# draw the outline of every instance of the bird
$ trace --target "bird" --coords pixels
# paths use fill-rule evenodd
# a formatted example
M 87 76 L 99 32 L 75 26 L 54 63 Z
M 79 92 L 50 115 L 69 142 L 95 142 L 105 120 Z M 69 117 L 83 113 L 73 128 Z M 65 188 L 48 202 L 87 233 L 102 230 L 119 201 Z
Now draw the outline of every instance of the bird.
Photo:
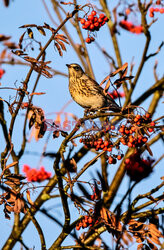
M 109 108 L 108 110 L 116 112 L 120 112 L 121 111 L 121 107 L 111 98 L 109 94 L 105 94 L 103 88 L 93 79 L 86 74 L 81 67 L 81 66 L 76 63 L 72 63 L 70 64 L 65 64 L 68 68 L 69 74 L 69 91 L 73 100 L 82 107 L 87 110 L 99 110 L 103 108 Z

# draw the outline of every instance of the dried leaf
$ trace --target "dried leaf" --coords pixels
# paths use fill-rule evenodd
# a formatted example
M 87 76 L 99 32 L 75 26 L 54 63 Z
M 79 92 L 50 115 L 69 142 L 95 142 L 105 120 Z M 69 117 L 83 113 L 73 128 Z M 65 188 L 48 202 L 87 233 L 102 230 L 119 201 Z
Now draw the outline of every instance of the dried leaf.
M 55 29 L 46 23 L 44 21 L 44 26 L 41 27 L 48 29 L 52 32 L 56 31 L 55 30 Z
M 101 87 L 110 77 L 110 75 L 109 75 L 106 77 L 105 78 L 100 84 Z
M 60 56 L 63 56 L 63 53 L 61 49 L 59 44 L 58 43 L 54 43 L 54 44 L 56 47 L 58 51 Z
M 15 49 L 19 47 L 13 42 L 7 42 L 9 41 L 3 43 L 4 45 L 5 46 L 9 48 L 10 49 Z
M 21 36 L 19 39 L 19 44 L 18 44 L 20 48 L 21 50 L 22 48 L 22 43 L 24 36 L 26 32 L 26 30 Z
M 4 59 L 6 55 L 7 49 L 6 49 L 2 50 L 2 51 L 0 55 L 0 59 L 3 60 Z
M 143 248 L 143 244 L 139 244 L 137 247 L 137 250 L 142 250 Z
M 14 210 L 13 206 L 7 205 L 5 207 L 7 212 L 14 212 Z
M 10 168 L 11 167 L 15 166 L 18 162 L 19 161 L 16 161 L 10 164 L 5 167 L 5 170 Z
M 7 36 L 0 34 L 0 42 L 3 41 L 9 40 L 11 37 L 12 36 Z
M 59 39 L 68 44 L 69 44 L 69 43 L 66 36 L 65 36 L 61 34 L 58 34 L 55 36 L 55 40 L 59 41 Z
M 18 50 L 14 51 L 12 49 L 12 53 L 14 53 L 14 54 L 19 56 L 26 55 L 28 54 L 26 52 L 25 54 L 22 50 Z
M 60 4 L 66 5 L 70 5 L 74 3 L 71 2 L 67 2 L 67 3 L 63 1 L 60 1 Z
M 149 224 L 149 230 L 152 235 L 156 235 L 158 237 L 163 237 L 161 232 L 157 229 L 156 225 L 152 224 Z
M 45 122 L 43 122 L 40 127 L 39 133 L 38 134 L 38 138 L 43 138 L 44 135 L 47 129 L 47 126 Z
M 111 73 L 110 75 L 110 77 L 112 77 L 115 76 L 116 74 L 119 73 L 120 71 L 123 71 L 123 76 L 127 75 L 125 73 L 127 73 L 128 63 L 126 63 L 122 65 L 123 66 L 116 70 L 117 70 Z M 123 70 L 124 70 L 124 71 Z
M 58 40 L 56 40 L 60 46 L 61 46 L 62 50 L 66 51 L 66 47 L 65 47 L 64 43 Z
M 28 35 L 32 40 L 34 38 L 32 29 L 30 28 L 27 29 Z
M 148 239 L 147 238 L 147 242 L 149 246 L 152 250 L 158 250 L 158 248 L 152 243 L 154 242 L 152 242 Z
M 37 27 L 37 25 L 33 24 L 25 24 L 27 25 L 23 25 L 18 28 L 26 28 L 33 27 Z
M 36 27 L 39 32 L 43 35 L 46 36 L 46 34 L 42 26 L 38 26 Z
M 126 76 L 128 77 L 123 77 L 122 79 L 122 77 L 118 79 L 117 78 L 113 84 L 116 85 L 117 89 L 118 88 L 127 80 L 129 80 L 133 78 L 133 76 Z
M 60 133 L 58 130 L 57 130 L 53 132 L 53 137 L 54 139 L 59 137 Z
M 24 60 L 28 61 L 32 63 L 39 63 L 36 59 L 28 56 L 26 56 L 25 55 Z
M 33 206 L 34 204 L 34 203 L 31 199 L 30 195 L 30 191 L 28 189 L 26 192 L 27 199 L 29 203 L 29 204 Z
M 61 135 L 64 137 L 68 136 L 68 133 L 64 131 L 61 131 Z
M 110 214 L 109 212 L 107 216 L 107 212 L 105 208 L 103 206 L 102 209 L 100 211 L 101 218 L 105 220 L 105 222 L 110 223 L 108 218 L 110 218 Z
M 47 93 L 44 92 L 34 92 L 29 95 L 29 96 L 38 95 L 42 95 Z
M 72 166 L 71 170 L 72 168 L 74 172 L 77 172 L 77 166 L 76 162 L 74 158 L 73 157 L 70 161 L 70 164 L 72 165 L 71 168 Z

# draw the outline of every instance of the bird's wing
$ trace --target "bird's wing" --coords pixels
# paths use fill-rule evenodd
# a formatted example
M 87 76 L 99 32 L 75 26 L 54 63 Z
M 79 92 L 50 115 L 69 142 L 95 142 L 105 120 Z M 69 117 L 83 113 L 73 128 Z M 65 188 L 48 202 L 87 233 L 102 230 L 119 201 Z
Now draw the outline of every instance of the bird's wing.
M 82 83 L 83 84 L 85 85 L 88 91 L 94 95 L 97 94 L 104 95 L 103 90 L 103 88 L 93 79 L 88 76 L 84 75 L 81 79 Z

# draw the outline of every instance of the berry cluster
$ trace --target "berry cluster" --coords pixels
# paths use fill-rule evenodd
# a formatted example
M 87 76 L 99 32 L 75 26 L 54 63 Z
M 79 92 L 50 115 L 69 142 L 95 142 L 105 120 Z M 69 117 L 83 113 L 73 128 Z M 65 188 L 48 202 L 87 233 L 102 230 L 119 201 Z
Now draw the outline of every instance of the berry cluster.
M 151 7 L 150 9 L 149 7 L 149 17 L 154 17 L 154 13 L 157 12 L 162 13 L 160 14 L 164 14 L 164 8 L 163 7 L 159 8 L 155 8 Z M 157 3 L 156 2 L 156 4 L 157 4 Z
M 119 92 L 115 90 L 110 93 L 108 91 L 108 94 L 112 97 L 110 98 L 117 99 L 119 96 L 120 98 L 125 97 L 125 94 L 123 92 Z
M 97 188 L 94 188 L 93 193 L 90 197 L 90 198 L 92 201 L 99 200 L 101 197 L 102 190 Z
M 90 226 L 94 226 L 93 225 L 98 223 L 98 219 L 97 221 L 93 220 L 95 219 L 91 217 L 93 216 L 89 216 L 85 215 L 84 218 L 79 221 L 76 226 L 76 230 L 80 230 L 82 226 L 83 229 L 88 227 L 88 226 L 92 227 Z
M 50 178 L 51 177 L 51 173 L 46 171 L 45 171 L 44 167 L 40 167 L 40 169 L 38 170 L 34 168 L 30 168 L 28 165 L 24 165 L 23 167 L 23 171 L 26 175 L 28 181 L 33 182 L 41 182 Z
M 121 125 L 119 132 L 121 133 L 122 137 L 121 136 L 120 141 L 123 145 L 127 145 L 128 147 L 132 147 L 137 148 L 135 147 L 140 147 L 147 142 L 148 139 L 146 135 L 145 137 L 144 134 L 148 135 L 149 133 L 154 131 L 155 122 L 153 122 L 149 113 L 147 113 L 143 116 L 142 116 L 138 114 L 132 119 L 128 120 L 128 123 L 125 125 Z M 145 125 L 152 126 L 150 127 L 146 127 Z
M 116 164 L 117 160 L 121 160 L 123 156 L 124 155 L 119 152 L 119 144 L 116 144 L 109 139 L 107 140 L 103 140 L 101 136 L 101 138 L 97 138 L 97 136 L 92 134 L 93 135 L 88 135 L 80 139 L 80 143 L 83 143 L 85 148 L 90 149 L 90 148 L 94 148 L 97 151 L 102 150 L 107 152 L 111 152 L 109 153 L 111 154 L 106 156 L 109 164 Z M 113 125 L 109 126 L 107 126 L 102 132 L 102 136 L 111 130 L 115 130 L 115 126 Z M 118 150 L 118 154 L 112 154 L 112 151 L 114 148 Z
M 152 163 L 155 161 L 148 158 L 146 160 L 142 158 L 141 157 L 139 153 L 135 153 L 125 160 L 125 168 L 127 172 L 127 174 L 131 179 L 131 180 L 135 181 L 139 181 L 149 176 L 152 171 Z
M 80 23 L 83 25 L 82 28 L 88 30 L 90 32 L 99 31 L 100 27 L 102 27 L 105 23 L 109 21 L 109 19 L 102 13 L 98 16 L 96 11 L 93 10 L 90 15 L 86 16 L 86 18 L 81 18 Z M 88 35 L 88 36 L 85 41 L 87 42 L 85 43 L 90 43 L 94 41 L 95 40 L 94 37 L 90 36 L 89 32 Z
M 133 23 L 126 20 L 121 20 L 119 23 L 120 26 L 124 29 L 136 34 L 140 34 L 143 33 L 143 27 L 141 25 L 137 25 L 139 26 L 133 24 Z
M 5 72 L 4 70 L 0 68 L 0 80 Z

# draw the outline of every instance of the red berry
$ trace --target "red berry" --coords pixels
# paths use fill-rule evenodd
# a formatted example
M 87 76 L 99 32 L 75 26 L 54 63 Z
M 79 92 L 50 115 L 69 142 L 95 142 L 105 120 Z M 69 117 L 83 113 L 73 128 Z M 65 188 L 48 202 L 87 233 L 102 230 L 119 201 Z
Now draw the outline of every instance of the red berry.
M 109 144 L 109 142 L 108 141 L 104 141 L 104 145 L 106 148 Z
M 133 147 L 133 144 L 130 142 L 128 142 L 127 146 L 128 144 L 128 147 Z
M 77 223 L 76 228 L 76 230 L 79 231 L 80 229 L 79 225 Z
M 156 3 L 158 5 L 162 4 L 161 3 L 161 0 L 157 0 Z
M 130 139 L 129 137 L 129 142 L 133 143 L 134 142 L 134 138 L 132 136 Z
M 81 27 L 84 29 L 88 29 L 88 26 L 84 25 Z
M 91 24 L 89 27 L 90 30 L 94 30 L 95 27 L 94 24 Z
M 164 12 L 164 8 L 160 8 L 160 10 L 159 10 L 162 15 Z
M 81 25 L 82 24 L 85 24 L 86 20 L 84 18 L 80 20 Z
M 149 10 L 149 12 L 153 13 L 154 12 L 154 8 L 152 6 Z
M 155 122 L 151 122 L 150 124 L 151 126 L 155 126 Z
M 88 216 L 86 214 L 84 217 L 84 220 L 87 224 L 88 220 Z
M 106 22 L 104 20 L 101 24 L 102 27 Z
M 109 152 L 113 151 L 112 150 L 112 148 L 110 147 L 106 150 Z
M 122 126 L 119 130 L 120 133 L 124 133 L 124 128 Z
M 148 113 L 147 112 L 145 116 L 147 117 L 145 118 L 150 118 L 152 116 Z
M 155 130 L 152 128 L 148 128 L 148 129 L 149 132 L 153 132 Z
M 130 159 L 128 157 L 126 160 L 125 158 L 125 163 L 128 164 L 130 163 Z
M 93 10 L 91 13 L 92 16 L 94 16 L 98 13 L 97 12 Z
M 95 27 L 99 27 L 101 25 L 97 22 L 95 22 L 94 25 Z
M 111 156 L 109 156 L 108 160 L 109 164 L 112 164 L 114 162 L 114 158 Z
M 102 20 L 105 16 L 102 12 L 99 16 L 99 18 L 102 18 Z
M 91 216 L 88 218 L 88 223 L 91 224 L 93 220 Z
M 148 140 L 148 138 L 147 137 L 143 137 L 142 140 L 143 142 L 147 142 Z
M 87 42 L 85 43 L 89 43 L 87 44 L 91 43 L 91 40 L 88 36 L 85 41 Z
M 88 18 L 88 20 L 93 21 L 94 20 L 94 16 L 93 15 L 89 15 Z
M 108 22 L 109 20 L 106 16 L 104 19 L 105 22 Z
M 159 11 L 159 8 L 155 8 L 154 11 L 157 12 Z
M 114 130 L 115 128 L 115 126 L 113 125 L 111 125 L 111 130 Z
M 86 228 L 87 226 L 88 225 L 84 222 L 86 221 L 83 221 L 82 226 L 82 228 Z
M 98 18 L 98 22 L 101 23 L 103 22 L 103 19 L 102 18 Z
M 141 119 L 141 115 L 136 115 L 137 120 L 138 119 Z
M 128 7 L 125 11 L 126 15 L 129 15 L 131 11 Z
M 149 15 L 149 17 L 154 17 L 154 13 L 152 12 L 150 12 Z
M 94 23 L 98 21 L 98 18 L 96 17 L 94 17 L 94 21 L 93 19 Z
M 86 27 L 88 28 L 90 26 L 91 22 L 90 21 L 86 21 L 85 24 Z
M 121 158 L 121 155 L 117 155 L 117 159 L 120 160 L 121 160 L 122 156 Z

